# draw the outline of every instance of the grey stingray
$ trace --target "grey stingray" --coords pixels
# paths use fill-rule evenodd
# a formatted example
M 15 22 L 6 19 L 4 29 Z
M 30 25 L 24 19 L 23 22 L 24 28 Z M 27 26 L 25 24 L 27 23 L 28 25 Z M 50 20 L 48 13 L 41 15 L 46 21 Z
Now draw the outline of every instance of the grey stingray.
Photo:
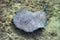
M 16 13 L 16 14 L 13 18 L 13 22 L 17 28 L 18 28 L 25 31 L 26 32 L 33 32 L 33 31 L 38 29 L 39 28 L 45 28 L 45 27 L 47 20 L 47 16 L 45 12 L 43 11 L 45 10 L 41 10 L 36 12 L 31 12 L 24 8 L 22 8 L 17 12 Z

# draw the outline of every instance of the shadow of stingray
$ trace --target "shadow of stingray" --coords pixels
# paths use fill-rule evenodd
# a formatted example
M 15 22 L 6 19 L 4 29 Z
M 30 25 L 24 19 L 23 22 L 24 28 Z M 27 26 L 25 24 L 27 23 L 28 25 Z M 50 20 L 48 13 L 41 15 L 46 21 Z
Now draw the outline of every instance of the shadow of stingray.
M 14 29 L 12 29 L 14 33 L 16 33 L 18 35 L 23 37 L 27 39 L 31 39 L 31 38 L 35 40 L 36 40 L 36 38 L 41 36 L 43 31 L 44 30 L 46 30 L 44 28 L 40 28 L 32 32 L 26 32 L 17 28 L 13 23 L 12 21 L 12 28 Z

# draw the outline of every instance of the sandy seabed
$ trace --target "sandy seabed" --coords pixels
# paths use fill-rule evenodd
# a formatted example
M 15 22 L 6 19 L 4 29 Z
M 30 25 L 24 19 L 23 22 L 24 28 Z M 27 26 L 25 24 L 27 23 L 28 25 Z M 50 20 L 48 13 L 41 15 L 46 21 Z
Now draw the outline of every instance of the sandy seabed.
M 0 40 L 60 40 L 60 0 L 0 0 Z M 18 29 L 13 25 L 11 21 L 13 17 L 14 16 L 16 11 L 20 10 L 21 7 L 25 7 L 26 8 L 30 11 L 34 12 L 39 10 L 44 7 L 45 2 L 46 3 L 48 3 L 48 6 L 45 11 L 48 17 L 48 18 L 45 29 L 41 30 L 43 29 L 39 29 L 31 33 L 27 33 L 23 31 Z

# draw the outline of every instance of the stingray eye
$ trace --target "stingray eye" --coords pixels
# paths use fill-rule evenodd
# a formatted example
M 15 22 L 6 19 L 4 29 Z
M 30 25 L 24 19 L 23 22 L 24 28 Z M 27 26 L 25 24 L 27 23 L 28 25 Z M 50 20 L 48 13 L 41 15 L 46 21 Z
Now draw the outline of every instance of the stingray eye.
M 28 18 L 23 20 L 21 18 L 20 23 L 22 25 L 28 25 L 26 24 L 30 23 L 31 19 Z
M 27 25 L 29 22 L 29 20 L 27 20 L 23 22 L 25 23 L 23 24 Z
M 20 24 L 23 25 L 24 24 L 23 20 L 20 20 Z

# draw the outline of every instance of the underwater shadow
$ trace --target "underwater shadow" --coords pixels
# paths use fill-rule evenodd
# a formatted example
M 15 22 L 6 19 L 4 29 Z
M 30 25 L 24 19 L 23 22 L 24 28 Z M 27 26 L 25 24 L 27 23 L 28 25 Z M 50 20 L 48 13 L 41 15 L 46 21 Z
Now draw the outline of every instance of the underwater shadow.
M 14 33 L 16 33 L 18 35 L 23 37 L 27 39 L 31 39 L 31 38 L 35 40 L 36 38 L 41 36 L 43 31 L 46 30 L 44 28 L 40 28 L 32 32 L 26 32 L 17 28 L 13 23 L 11 20 L 12 24 L 12 28 L 14 29 L 12 29 Z

